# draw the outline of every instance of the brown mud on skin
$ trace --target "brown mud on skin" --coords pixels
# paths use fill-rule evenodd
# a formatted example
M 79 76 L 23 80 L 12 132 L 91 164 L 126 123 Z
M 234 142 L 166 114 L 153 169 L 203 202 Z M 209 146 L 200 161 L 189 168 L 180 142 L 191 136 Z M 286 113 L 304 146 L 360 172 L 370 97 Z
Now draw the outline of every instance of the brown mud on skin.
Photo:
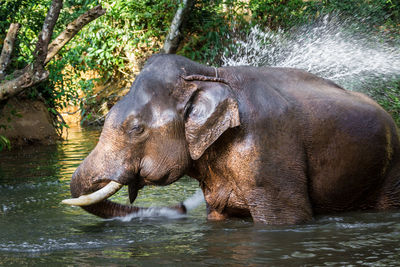
M 13 147 L 36 143 L 41 144 L 53 144 L 60 139 L 52 124 L 52 120 L 45 104 L 40 101 L 34 100 L 13 98 L 0 105 L 0 125 L 6 126 L 6 129 L 0 128 L 0 134 L 6 137 L 10 140 Z M 11 114 L 19 114 L 16 116 Z M 11 121 L 7 121 L 9 117 Z

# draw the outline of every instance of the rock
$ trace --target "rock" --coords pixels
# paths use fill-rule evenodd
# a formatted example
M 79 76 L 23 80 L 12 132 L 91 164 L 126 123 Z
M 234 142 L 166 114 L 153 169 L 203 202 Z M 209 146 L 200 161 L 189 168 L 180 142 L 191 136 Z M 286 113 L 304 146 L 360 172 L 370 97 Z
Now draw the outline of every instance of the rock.
M 3 135 L 9 139 L 13 147 L 28 144 L 38 143 L 41 144 L 53 144 L 61 138 L 57 133 L 54 127 L 48 110 L 44 103 L 40 101 L 28 99 L 20 99 L 12 98 L 0 107 L 0 125 L 5 126 L 6 129 L 0 126 L 0 135 Z

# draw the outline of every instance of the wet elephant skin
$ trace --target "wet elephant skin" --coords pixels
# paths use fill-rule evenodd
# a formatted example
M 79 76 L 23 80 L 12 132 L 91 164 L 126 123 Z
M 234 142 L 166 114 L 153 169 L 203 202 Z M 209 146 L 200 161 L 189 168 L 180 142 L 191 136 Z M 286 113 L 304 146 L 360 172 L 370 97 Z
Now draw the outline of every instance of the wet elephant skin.
M 292 224 L 310 221 L 314 215 L 357 210 L 388 210 L 400 207 L 400 158 L 398 130 L 390 115 L 371 99 L 360 93 L 347 91 L 332 82 L 298 69 L 263 67 L 229 67 L 215 68 L 202 65 L 180 56 L 162 54 L 151 57 L 134 82 L 129 93 L 110 110 L 97 146 L 78 167 L 71 180 L 71 192 L 74 197 L 96 191 L 112 180 L 128 185 L 131 202 L 135 200 L 138 190 L 147 185 L 168 185 L 186 174 L 198 180 L 206 200 L 209 219 L 220 220 L 231 217 L 251 217 L 253 221 L 271 224 Z M 137 209 L 104 201 L 84 209 L 94 214 L 104 217 L 123 215 Z

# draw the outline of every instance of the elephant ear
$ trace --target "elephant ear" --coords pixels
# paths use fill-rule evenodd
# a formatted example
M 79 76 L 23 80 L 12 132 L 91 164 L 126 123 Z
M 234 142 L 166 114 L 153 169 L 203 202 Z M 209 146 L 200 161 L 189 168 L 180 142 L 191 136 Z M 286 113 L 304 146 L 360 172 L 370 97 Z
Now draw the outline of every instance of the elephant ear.
M 207 148 L 217 140 L 228 128 L 232 128 L 240 125 L 239 111 L 237 101 L 230 87 L 218 78 L 199 76 L 196 77 L 190 76 L 184 80 L 192 80 L 192 85 L 193 93 L 185 108 L 185 134 L 188 144 L 191 157 L 195 160 L 199 159 Z

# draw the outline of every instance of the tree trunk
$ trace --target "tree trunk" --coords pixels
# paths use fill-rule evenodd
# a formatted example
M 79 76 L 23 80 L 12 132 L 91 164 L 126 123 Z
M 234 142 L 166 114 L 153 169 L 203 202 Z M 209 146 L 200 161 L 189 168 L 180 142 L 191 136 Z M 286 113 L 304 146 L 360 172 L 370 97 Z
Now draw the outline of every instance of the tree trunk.
M 53 0 L 51 5 L 46 16 L 42 29 L 38 36 L 38 39 L 34 53 L 33 72 L 36 74 L 34 75 L 43 76 L 42 73 L 45 72 L 44 67 L 44 63 L 47 56 L 48 48 L 49 43 L 53 33 L 53 31 L 63 5 L 63 0 Z
M 8 32 L 4 41 L 2 52 L 0 58 L 0 80 L 4 78 L 5 74 L 5 71 L 9 64 L 14 45 L 20 25 L 20 24 L 16 23 L 12 23 L 9 28 Z
M 67 25 L 66 29 L 49 45 L 50 40 L 62 6 L 62 0 L 53 0 L 46 17 L 43 26 L 42 31 L 40 32 L 34 53 L 34 62 L 23 69 L 15 71 L 4 79 L 6 75 L 1 76 L 2 71 L 4 75 L 5 68 L 2 69 L 3 61 L 3 53 L 11 56 L 12 48 L 3 47 L 2 55 L 0 59 L 0 101 L 4 100 L 11 97 L 34 85 L 47 79 L 49 74 L 45 67 L 50 60 L 54 57 L 65 44 L 69 41 L 87 24 L 105 13 L 105 10 L 99 5 L 83 14 L 74 21 Z M 10 30 L 7 36 L 14 34 L 13 42 L 15 41 L 16 33 L 10 33 Z M 8 56 L 8 60 L 4 60 L 6 67 L 9 61 L 9 56 Z
M 171 24 L 169 32 L 165 40 L 163 48 L 161 50 L 162 53 L 172 54 L 176 52 L 182 39 L 182 32 L 183 26 L 196 0 L 183 0 L 181 4 L 176 12 Z

